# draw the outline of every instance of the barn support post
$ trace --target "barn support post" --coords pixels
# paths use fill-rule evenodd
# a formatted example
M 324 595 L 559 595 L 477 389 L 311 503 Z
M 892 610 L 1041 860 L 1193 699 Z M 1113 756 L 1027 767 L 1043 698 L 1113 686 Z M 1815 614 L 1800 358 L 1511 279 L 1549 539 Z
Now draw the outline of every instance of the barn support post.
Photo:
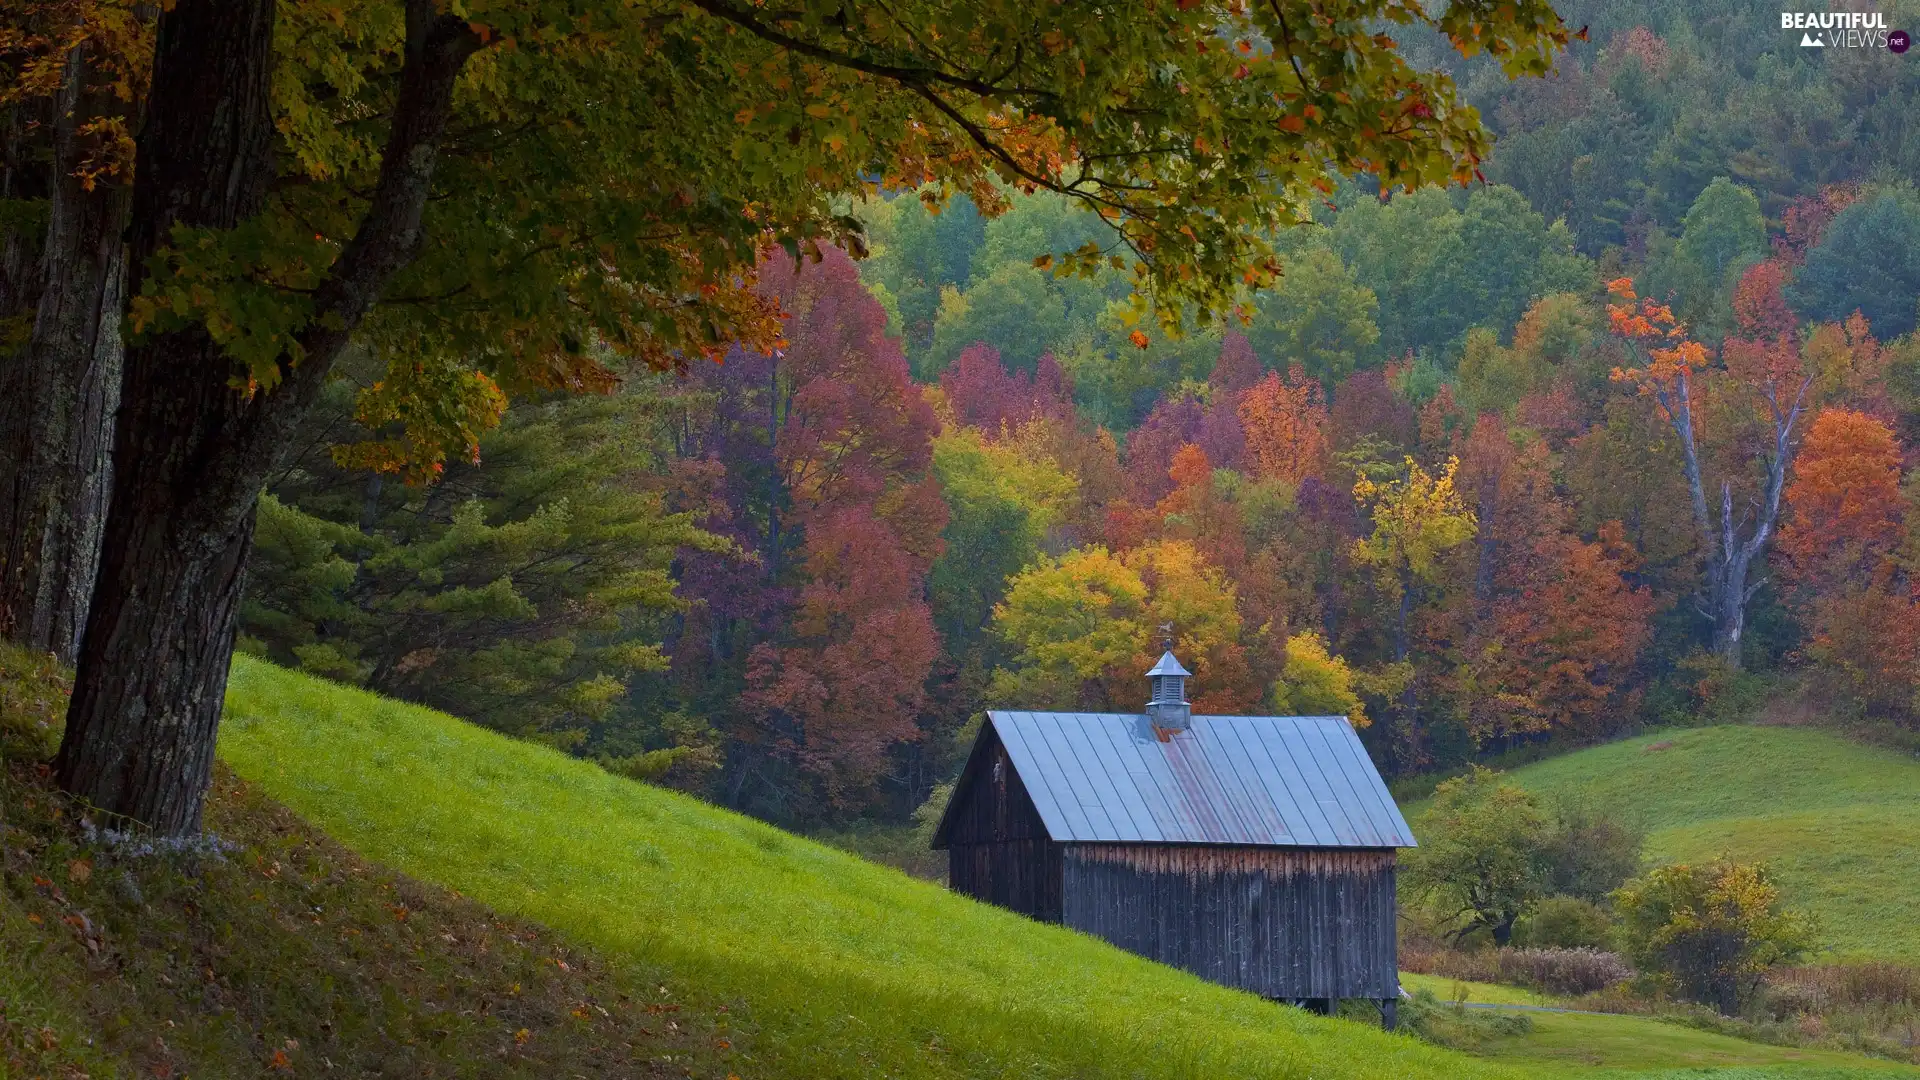
M 1382 1026 L 1383 1030 L 1391 1032 L 1397 1028 L 1397 999 L 1379 999 L 1378 1005 L 1380 1009 Z

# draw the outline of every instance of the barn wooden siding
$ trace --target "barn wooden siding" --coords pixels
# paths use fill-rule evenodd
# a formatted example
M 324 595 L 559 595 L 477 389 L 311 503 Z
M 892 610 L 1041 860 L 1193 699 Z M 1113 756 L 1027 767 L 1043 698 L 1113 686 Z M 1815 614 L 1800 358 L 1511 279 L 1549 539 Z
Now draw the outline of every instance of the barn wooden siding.
M 1125 949 L 1214 981 L 1276 999 L 1397 998 L 1398 987 L 1396 956 L 1395 851 L 1371 849 L 1347 850 L 1136 844 L 1077 844 L 1066 846 L 1063 859 L 1063 922 Z
M 1062 920 L 1062 846 L 1050 840 L 1043 822 L 999 739 L 989 729 L 975 753 L 981 758 L 970 766 L 971 781 L 955 794 L 957 802 L 949 825 L 949 886 L 956 891 L 1051 923 Z

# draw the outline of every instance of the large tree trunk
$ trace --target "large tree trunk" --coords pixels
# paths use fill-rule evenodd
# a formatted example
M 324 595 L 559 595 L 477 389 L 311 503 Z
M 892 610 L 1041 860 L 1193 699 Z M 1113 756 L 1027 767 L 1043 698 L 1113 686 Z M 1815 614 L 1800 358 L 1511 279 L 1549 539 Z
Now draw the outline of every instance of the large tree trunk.
M 278 386 L 254 393 L 235 388 L 237 367 L 200 328 L 157 335 L 127 350 L 116 449 L 119 460 L 139 463 L 117 475 L 95 597 L 88 621 L 57 770 L 62 786 L 101 810 L 173 835 L 196 829 L 211 767 L 259 491 L 317 396 L 329 369 L 388 278 L 412 256 L 456 77 L 480 41 L 462 19 L 436 14 L 431 0 L 408 0 L 407 53 L 381 171 L 367 213 L 314 298 L 314 317 L 300 337 L 301 363 L 282 359 Z M 137 276 L 175 223 L 228 229 L 260 208 L 271 179 L 272 0 L 181 0 L 160 20 L 148 121 L 141 137 L 130 254 Z
M 243 568 L 251 537 L 251 497 L 234 499 L 250 463 L 231 460 L 224 430 L 248 404 L 229 386 L 234 364 L 200 327 L 151 337 L 126 351 L 116 448 L 120 460 L 140 463 L 116 475 L 95 596 L 87 624 L 57 772 L 63 787 L 102 810 L 172 834 L 196 829 L 212 766 L 213 740 L 231 652 Z M 158 21 L 148 121 L 140 137 L 130 245 L 134 292 L 174 224 L 229 229 L 260 209 L 272 176 L 270 92 L 274 6 L 270 0 L 183 0 Z
M 84 43 L 70 54 L 63 88 L 55 105 L 53 180 L 43 257 L 44 274 L 31 339 L 0 368 L 0 609 L 9 615 L 5 630 L 16 639 L 72 663 L 92 591 L 109 491 L 113 415 L 118 403 L 122 355 L 119 331 L 126 270 L 123 239 L 132 194 L 125 182 L 102 181 L 90 187 L 74 174 L 93 148 L 84 126 L 90 120 L 124 108 L 110 93 L 89 89 L 95 77 Z

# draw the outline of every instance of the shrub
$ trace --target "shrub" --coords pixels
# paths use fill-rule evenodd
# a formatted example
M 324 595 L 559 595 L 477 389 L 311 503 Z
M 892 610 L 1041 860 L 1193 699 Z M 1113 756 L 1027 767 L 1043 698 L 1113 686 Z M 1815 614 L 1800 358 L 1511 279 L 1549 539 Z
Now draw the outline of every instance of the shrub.
M 1776 1020 L 1821 1014 L 1832 1006 L 1832 1000 L 1822 987 L 1810 982 L 1786 982 L 1776 983 L 1769 981 L 1762 996 L 1763 1013 L 1769 1018 Z
M 1515 944 L 1534 948 L 1585 949 L 1604 949 L 1611 946 L 1614 930 L 1613 916 L 1596 904 L 1578 897 L 1561 895 L 1544 898 L 1516 925 Z
M 1855 961 L 1780 969 L 1769 974 L 1766 980 L 1770 998 L 1780 995 L 1816 996 L 1830 1002 L 1846 1005 L 1920 1005 L 1920 968 L 1888 961 Z
M 1593 948 L 1535 948 L 1489 949 L 1472 952 L 1417 945 L 1410 947 L 1403 943 L 1400 955 L 1400 968 L 1405 971 L 1473 982 L 1516 985 L 1560 996 L 1582 996 L 1620 985 L 1636 976 L 1630 965 L 1617 954 Z
M 1594 948 L 1522 948 L 1503 950 L 1496 953 L 1500 981 L 1563 996 L 1576 996 L 1596 992 L 1634 978 L 1635 972 L 1619 955 Z
M 1764 868 L 1722 860 L 1711 864 L 1661 866 L 1615 893 L 1615 908 L 1621 915 L 1623 939 L 1634 962 L 1687 999 L 1716 1007 L 1722 1014 L 1733 1015 L 1752 998 L 1767 970 L 1803 956 L 1812 945 L 1813 927 L 1809 917 L 1786 908 Z

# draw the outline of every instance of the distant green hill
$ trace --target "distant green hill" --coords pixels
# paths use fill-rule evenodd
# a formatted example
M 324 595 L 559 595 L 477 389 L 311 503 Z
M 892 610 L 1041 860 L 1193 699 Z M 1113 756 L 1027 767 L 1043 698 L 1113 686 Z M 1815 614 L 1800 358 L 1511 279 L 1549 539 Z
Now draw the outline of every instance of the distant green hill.
M 1718 726 L 1650 735 L 1572 753 L 1513 770 L 1514 781 L 1544 796 L 1580 798 L 1602 811 L 1638 821 L 1650 829 L 1649 854 L 1660 860 L 1700 860 L 1723 854 L 1771 865 L 1790 900 L 1818 914 L 1824 943 L 1835 953 L 1920 961 L 1920 803 L 1920 760 L 1896 751 L 1862 745 L 1835 734 L 1807 728 L 1763 726 Z M 1410 818 L 1424 808 L 1418 802 L 1408 807 Z

